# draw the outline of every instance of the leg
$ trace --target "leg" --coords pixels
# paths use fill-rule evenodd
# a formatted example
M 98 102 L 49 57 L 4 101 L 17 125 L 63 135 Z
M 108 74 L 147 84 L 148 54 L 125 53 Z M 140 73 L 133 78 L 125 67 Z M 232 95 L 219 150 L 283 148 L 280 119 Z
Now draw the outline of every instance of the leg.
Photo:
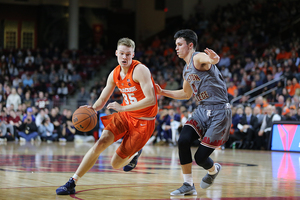
M 97 160 L 101 152 L 102 152 L 109 146 L 114 142 L 114 136 L 112 132 L 107 130 L 105 130 L 101 136 L 101 137 L 86 154 L 80 164 L 76 171 L 74 176 L 79 177 L 81 177 L 87 172 L 91 169 Z M 75 180 L 76 178 L 71 177 L 68 182 L 64 185 L 58 188 L 57 187 L 56 193 L 59 195 L 64 195 L 75 194 L 75 185 L 76 187 Z
M 118 169 L 123 167 L 127 165 L 135 156 L 136 155 L 130 156 L 132 157 L 127 157 L 124 159 L 120 157 L 117 153 L 114 153 L 113 157 L 111 161 L 111 164 L 114 169 Z
M 86 154 L 84 157 L 75 173 L 76 174 L 80 177 L 82 177 L 85 173 L 91 169 L 96 162 L 101 152 L 102 152 L 109 146 L 114 142 L 114 137 L 113 133 L 107 130 L 105 130 L 101 136 L 101 137 L 94 145 Z
M 209 187 L 213 184 L 214 180 L 218 174 L 221 169 L 221 165 L 217 163 L 214 164 L 214 161 L 209 157 L 214 150 L 213 148 L 205 147 L 207 146 L 200 145 L 196 153 L 195 154 L 195 160 L 197 164 L 207 170 L 208 170 L 208 172 L 203 178 L 200 184 L 200 187 L 204 189 L 208 188 Z
M 30 141 L 32 139 L 37 137 L 38 136 L 38 132 L 33 132 L 27 135 L 27 139 L 25 140 Z
M 20 131 L 19 134 L 19 136 L 23 138 L 27 141 L 30 141 L 30 139 L 28 140 L 27 134 L 23 132 Z
M 179 141 L 178 139 L 179 157 L 182 171 L 184 179 L 184 182 L 182 186 L 176 190 L 170 193 L 172 195 L 196 195 L 197 193 L 194 186 L 192 176 L 192 157 L 191 150 L 190 148 L 193 142 L 194 141 L 199 138 L 199 136 L 196 132 L 191 126 L 187 125 L 185 125 L 182 130 L 180 134 Z

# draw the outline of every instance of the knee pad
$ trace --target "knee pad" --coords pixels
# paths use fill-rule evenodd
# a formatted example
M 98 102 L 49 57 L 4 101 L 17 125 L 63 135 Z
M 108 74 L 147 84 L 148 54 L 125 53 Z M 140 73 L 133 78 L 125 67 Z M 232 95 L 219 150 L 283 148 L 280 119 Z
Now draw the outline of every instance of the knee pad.
M 209 157 L 210 155 L 214 150 L 214 149 L 209 148 L 202 145 L 200 145 L 197 151 L 194 156 L 195 162 L 200 166 L 207 170 L 208 169 L 210 169 L 213 165 L 214 164 L 213 160 Z

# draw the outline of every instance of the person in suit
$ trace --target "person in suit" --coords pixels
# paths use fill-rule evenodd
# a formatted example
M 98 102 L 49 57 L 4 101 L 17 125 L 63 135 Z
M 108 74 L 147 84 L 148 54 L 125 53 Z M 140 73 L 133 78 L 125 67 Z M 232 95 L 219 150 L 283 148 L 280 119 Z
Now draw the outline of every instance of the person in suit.
M 240 130 L 239 134 L 242 140 L 243 140 L 243 144 L 242 148 L 244 149 L 248 149 L 252 147 L 253 147 L 254 143 L 253 144 L 253 139 L 257 131 L 259 126 L 257 117 L 252 114 L 252 109 L 250 105 L 245 107 L 245 113 L 242 117 L 240 122 L 238 125 L 239 130 Z

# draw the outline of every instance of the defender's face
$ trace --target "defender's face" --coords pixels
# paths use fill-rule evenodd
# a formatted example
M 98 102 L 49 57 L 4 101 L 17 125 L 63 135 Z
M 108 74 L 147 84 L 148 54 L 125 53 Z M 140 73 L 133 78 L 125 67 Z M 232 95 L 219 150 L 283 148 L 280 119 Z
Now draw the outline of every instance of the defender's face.
M 132 47 L 128 47 L 124 45 L 120 45 L 117 47 L 116 54 L 118 62 L 121 67 L 129 67 L 131 65 L 133 57 L 134 57 L 134 51 Z
M 184 38 L 177 38 L 176 41 L 176 47 L 175 49 L 177 54 L 179 58 L 183 58 L 186 57 L 193 48 L 192 47 L 192 43 L 189 44 L 189 46 Z

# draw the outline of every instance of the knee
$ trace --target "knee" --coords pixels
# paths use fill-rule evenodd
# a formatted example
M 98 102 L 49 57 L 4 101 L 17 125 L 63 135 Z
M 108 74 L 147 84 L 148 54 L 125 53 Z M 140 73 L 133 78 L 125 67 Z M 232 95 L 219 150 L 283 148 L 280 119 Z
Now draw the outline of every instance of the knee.
M 191 146 L 190 143 L 189 139 L 184 137 L 180 137 L 178 141 L 178 146 L 179 148 L 184 147 L 190 147 Z
M 111 163 L 112 168 L 115 169 L 120 169 L 122 167 L 119 163 L 115 162 L 112 160 Z
M 196 153 L 194 156 L 194 157 L 196 164 L 204 168 L 205 169 L 209 169 L 213 166 L 213 162 L 214 163 L 212 159 L 206 156 L 201 155 L 200 153 Z
M 202 167 L 203 167 L 203 166 L 205 162 L 205 158 L 201 156 L 197 155 L 197 152 L 194 156 L 194 161 L 195 159 L 196 164 Z

